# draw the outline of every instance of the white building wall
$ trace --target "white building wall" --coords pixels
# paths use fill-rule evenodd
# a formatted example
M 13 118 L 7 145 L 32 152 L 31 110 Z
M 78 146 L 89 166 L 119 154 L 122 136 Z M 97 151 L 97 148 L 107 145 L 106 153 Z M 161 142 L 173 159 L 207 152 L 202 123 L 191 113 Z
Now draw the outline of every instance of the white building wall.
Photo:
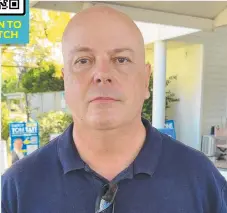
M 191 43 L 199 43 L 203 44 L 204 48 L 203 68 L 202 93 L 202 102 L 201 107 L 202 111 L 201 120 L 201 134 L 209 134 L 211 126 L 216 125 L 220 125 L 224 120 L 227 116 L 227 27 L 219 28 L 214 32 L 201 32 L 181 37 L 173 40 L 177 41 L 181 41 Z
M 176 127 L 177 139 L 190 146 L 197 149 L 200 149 L 200 121 L 201 113 L 200 109 L 201 103 L 202 85 L 201 87 L 202 77 L 202 63 L 203 47 L 200 45 L 190 45 L 182 48 L 170 50 L 167 56 L 167 78 L 173 75 L 177 75 L 177 81 L 173 81 L 173 83 L 169 85 L 169 89 L 176 94 L 180 101 L 172 105 L 170 109 L 167 110 L 167 115 L 169 119 L 174 119 L 176 123 Z
M 203 134 L 208 134 L 210 131 L 210 127 L 214 125 L 221 125 L 226 121 L 227 117 L 227 59 L 227 35 L 225 42 L 220 42 L 208 43 L 208 42 L 204 45 L 205 53 L 203 84 L 203 105 L 202 107 L 203 109 L 202 130 Z

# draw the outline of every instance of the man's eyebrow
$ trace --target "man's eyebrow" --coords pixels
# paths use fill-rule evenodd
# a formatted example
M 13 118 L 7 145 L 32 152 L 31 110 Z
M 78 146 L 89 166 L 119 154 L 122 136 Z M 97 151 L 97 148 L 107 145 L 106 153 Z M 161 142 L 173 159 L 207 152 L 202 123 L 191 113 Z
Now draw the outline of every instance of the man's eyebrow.
M 117 49 L 110 50 L 109 53 L 116 53 L 114 54 L 123 52 L 127 51 L 133 53 L 134 53 L 134 50 L 130 48 L 115 48 Z
M 91 48 L 84 46 L 85 47 L 81 46 L 79 47 L 77 46 L 76 46 L 70 50 L 70 54 L 74 54 L 80 52 L 93 52 L 95 51 Z M 114 54 L 123 52 L 127 51 L 133 53 L 134 53 L 134 50 L 130 48 L 117 48 L 113 49 L 109 51 L 108 50 L 108 54 Z

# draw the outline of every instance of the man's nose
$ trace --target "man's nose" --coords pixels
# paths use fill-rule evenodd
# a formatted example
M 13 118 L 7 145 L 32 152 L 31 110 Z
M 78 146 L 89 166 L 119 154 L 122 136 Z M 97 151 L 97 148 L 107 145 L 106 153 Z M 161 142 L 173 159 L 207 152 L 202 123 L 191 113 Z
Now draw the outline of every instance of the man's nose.
M 110 62 L 107 61 L 107 60 L 104 60 L 97 62 L 95 67 L 94 82 L 98 84 L 105 84 L 112 83 L 112 77 L 111 66 Z
M 100 76 L 96 76 L 94 80 L 95 83 L 99 84 L 103 83 L 104 84 L 113 82 L 111 81 L 113 80 L 109 77 Z

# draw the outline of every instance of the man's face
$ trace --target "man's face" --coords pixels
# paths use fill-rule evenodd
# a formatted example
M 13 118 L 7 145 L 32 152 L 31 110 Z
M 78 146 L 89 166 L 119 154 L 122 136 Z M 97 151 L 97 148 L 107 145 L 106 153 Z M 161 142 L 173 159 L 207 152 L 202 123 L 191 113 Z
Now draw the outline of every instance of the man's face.
M 23 145 L 23 141 L 20 139 L 16 139 L 14 142 L 14 148 L 17 150 L 21 150 Z
M 144 100 L 149 97 L 148 87 L 150 72 L 149 67 L 145 65 L 144 52 L 144 48 L 140 38 L 138 38 L 138 32 L 134 29 L 125 21 L 117 17 L 110 17 L 107 21 L 102 14 L 96 13 L 93 18 L 86 15 L 82 21 L 79 20 L 70 31 L 67 36 L 67 40 L 63 46 L 64 68 L 64 73 L 65 95 L 66 101 L 73 115 L 75 121 L 92 127 L 98 129 L 112 129 L 130 122 L 137 117 L 141 117 L 141 112 Z

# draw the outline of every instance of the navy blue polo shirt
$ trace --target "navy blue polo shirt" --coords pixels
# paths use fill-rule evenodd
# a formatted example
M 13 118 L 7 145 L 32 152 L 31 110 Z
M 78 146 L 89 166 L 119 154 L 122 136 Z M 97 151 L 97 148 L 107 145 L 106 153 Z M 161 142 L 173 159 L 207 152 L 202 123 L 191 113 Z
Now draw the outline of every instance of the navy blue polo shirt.
M 223 213 L 227 213 L 227 184 L 224 178 L 213 165 L 211 161 L 201 153 L 161 133 L 151 126 L 149 122 L 143 119 L 144 126 L 146 127 L 146 139 L 143 147 L 134 162 L 126 169 L 119 174 L 113 181 L 117 183 L 119 188 L 115 201 L 115 213 Z M 13 165 L 2 177 L 2 213 L 94 213 L 96 198 L 100 192 L 102 186 L 109 182 L 88 167 L 82 160 L 79 155 L 73 142 L 72 133 L 73 124 L 72 123 L 63 134 L 46 145 Z

